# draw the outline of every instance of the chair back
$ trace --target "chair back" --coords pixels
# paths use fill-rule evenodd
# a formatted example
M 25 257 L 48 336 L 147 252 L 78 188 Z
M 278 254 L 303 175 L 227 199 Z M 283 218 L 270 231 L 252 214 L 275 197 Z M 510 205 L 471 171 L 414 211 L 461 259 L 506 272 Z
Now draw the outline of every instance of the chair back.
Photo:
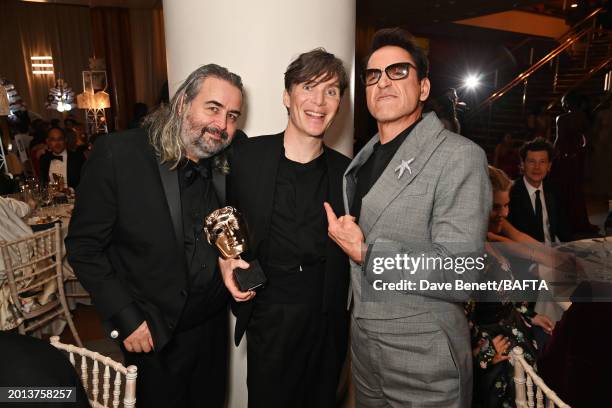
M 108 357 L 84 348 L 61 343 L 58 336 L 51 336 L 50 341 L 53 346 L 68 353 L 70 362 L 80 373 L 82 383 L 88 395 L 90 404 L 95 408 L 103 408 L 111 406 L 115 408 L 119 407 L 132 408 L 136 405 L 136 391 L 137 367 L 133 365 L 126 367 Z M 76 365 L 75 354 L 80 356 L 79 366 Z M 102 382 L 102 391 L 100 394 L 100 382 Z M 111 379 L 112 377 L 112 400 L 111 397 Z M 89 370 L 91 366 L 91 380 Z
M 77 343 L 82 344 L 73 322 L 66 302 L 62 269 L 62 249 L 59 224 L 55 224 L 53 228 L 11 241 L 0 241 L 0 275 L 6 275 L 6 281 L 9 287 L 12 304 L 12 309 L 17 316 L 19 334 L 29 334 L 40 329 L 59 318 L 63 318 L 68 324 Z
M 571 408 L 568 404 L 564 403 L 544 382 L 536 373 L 535 371 L 524 358 L 522 348 L 517 346 L 512 349 L 511 356 L 511 362 L 514 368 L 514 378 L 516 395 L 515 402 L 517 408 L 556 408 Z M 537 389 L 534 394 L 534 384 Z

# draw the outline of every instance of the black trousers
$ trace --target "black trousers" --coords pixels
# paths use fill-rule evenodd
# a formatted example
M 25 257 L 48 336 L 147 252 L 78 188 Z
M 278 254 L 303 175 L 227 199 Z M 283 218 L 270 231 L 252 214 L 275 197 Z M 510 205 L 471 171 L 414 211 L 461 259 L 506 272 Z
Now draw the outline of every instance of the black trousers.
M 301 304 L 255 304 L 247 329 L 247 379 L 249 408 L 323 408 L 336 406 L 336 393 L 340 373 L 345 359 L 348 339 L 348 333 L 346 313 L 328 314 L 321 313 L 320 307 Z
M 126 365 L 135 364 L 138 370 L 137 385 L 137 399 L 136 406 L 145 408 L 154 407 L 167 408 L 174 407 L 223 408 L 225 403 L 227 371 L 227 349 L 228 317 L 227 311 L 223 310 L 204 323 L 186 331 L 175 333 L 172 339 L 160 352 L 140 353 L 131 353 L 122 348 L 125 357 Z

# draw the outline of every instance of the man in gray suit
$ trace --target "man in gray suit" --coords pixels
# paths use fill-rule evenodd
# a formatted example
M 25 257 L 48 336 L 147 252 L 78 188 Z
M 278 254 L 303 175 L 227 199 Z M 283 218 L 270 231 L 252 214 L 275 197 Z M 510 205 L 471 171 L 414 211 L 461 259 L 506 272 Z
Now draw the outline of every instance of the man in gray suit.
M 393 290 L 378 298 L 371 297 L 376 280 L 393 280 L 392 275 L 379 274 L 373 266 L 376 255 L 382 253 L 459 260 L 459 253 L 482 253 L 492 196 L 488 179 L 486 157 L 482 149 L 468 140 L 445 129 L 434 113 L 422 114 L 423 104 L 429 95 L 428 62 L 424 52 L 415 45 L 410 34 L 401 29 L 386 29 L 376 32 L 364 76 L 368 109 L 377 121 L 378 132 L 355 157 L 345 173 L 344 196 L 347 215 L 338 218 L 326 204 L 330 235 L 351 258 L 352 313 L 351 342 L 352 367 L 358 407 L 469 407 L 471 402 L 472 362 L 468 325 L 456 292 L 443 290 L 429 291 L 417 285 L 401 291 Z M 415 278 L 450 284 L 459 278 L 473 280 L 457 268 L 449 270 L 419 269 L 411 272 L 399 268 L 395 277 L 418 282 Z

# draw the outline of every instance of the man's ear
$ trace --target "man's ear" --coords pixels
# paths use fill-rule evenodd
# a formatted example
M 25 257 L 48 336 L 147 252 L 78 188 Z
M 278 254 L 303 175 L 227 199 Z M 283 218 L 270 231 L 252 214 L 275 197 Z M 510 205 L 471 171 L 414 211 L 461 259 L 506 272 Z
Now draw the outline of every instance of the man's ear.
M 419 99 L 421 102 L 425 102 L 429 96 L 430 90 L 430 82 L 428 78 L 426 77 L 427 78 L 423 78 L 420 82 L 420 95 Z
M 283 102 L 284 106 L 288 109 L 290 108 L 290 96 L 286 89 L 284 90 L 283 91 Z

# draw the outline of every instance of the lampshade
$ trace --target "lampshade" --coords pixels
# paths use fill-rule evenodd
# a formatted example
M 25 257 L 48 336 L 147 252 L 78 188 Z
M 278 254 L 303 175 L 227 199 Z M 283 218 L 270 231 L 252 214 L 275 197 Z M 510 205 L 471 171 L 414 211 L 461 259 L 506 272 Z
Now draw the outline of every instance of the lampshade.
M 95 105 L 96 109 L 103 109 L 110 108 L 110 98 L 109 94 L 104 91 L 98 91 L 100 92 L 96 92 L 94 96 L 95 100 Z
M 0 90 L 1 98 L 5 97 L 8 101 L 8 109 L 9 111 L 7 115 L 10 117 L 12 117 L 16 111 L 25 111 L 26 109 L 20 97 L 13 84 L 4 78 L 0 77 Z M 0 101 L 0 106 L 3 106 L 3 101 Z
M 80 109 L 94 109 L 95 107 L 95 100 L 94 95 L 90 92 L 86 91 L 82 93 L 81 93 L 76 96 L 77 106 Z
M 4 87 L 0 85 L 0 116 L 7 116 L 10 114 L 9 103 L 8 97 Z

